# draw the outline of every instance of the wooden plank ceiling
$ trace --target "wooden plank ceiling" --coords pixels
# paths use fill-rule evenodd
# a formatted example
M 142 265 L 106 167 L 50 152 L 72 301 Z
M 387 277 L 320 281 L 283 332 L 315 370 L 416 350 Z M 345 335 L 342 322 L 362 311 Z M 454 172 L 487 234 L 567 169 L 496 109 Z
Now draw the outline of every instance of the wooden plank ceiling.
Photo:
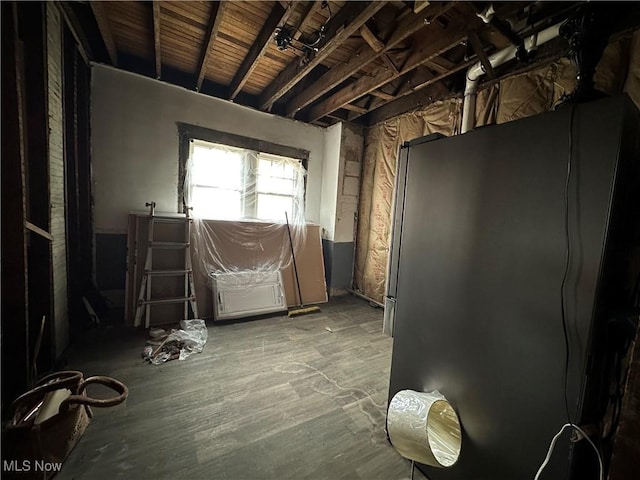
M 97 56 L 105 52 L 103 61 L 127 70 L 137 71 L 162 80 L 277 114 L 325 126 L 339 120 L 367 122 L 371 118 L 381 119 L 372 113 L 384 106 L 390 115 L 397 112 L 391 107 L 404 97 L 428 88 L 430 99 L 448 95 L 465 68 L 495 50 L 510 45 L 508 35 L 481 21 L 477 15 L 478 6 L 467 2 L 359 1 L 164 1 L 102 1 L 89 3 L 92 16 L 81 25 L 98 39 Z M 494 7 L 501 15 L 515 17 L 531 14 L 532 2 L 506 2 Z M 275 34 L 288 28 L 290 41 L 287 49 L 278 48 Z M 78 2 L 62 2 L 67 10 L 80 7 Z

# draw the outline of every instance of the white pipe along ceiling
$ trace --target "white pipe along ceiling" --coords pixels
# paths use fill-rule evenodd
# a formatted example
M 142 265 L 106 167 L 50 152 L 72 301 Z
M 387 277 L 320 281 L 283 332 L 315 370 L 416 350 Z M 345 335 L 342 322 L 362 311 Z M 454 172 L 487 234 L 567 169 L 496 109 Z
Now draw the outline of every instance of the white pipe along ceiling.
M 474 128 L 474 122 L 477 90 L 480 78 L 486 73 L 484 66 L 479 60 L 467 70 L 464 97 L 461 133 L 466 133 Z M 559 36 L 559 30 L 562 23 L 561 22 L 528 37 L 524 41 L 524 46 L 527 52 L 535 50 L 537 46 L 548 42 Z M 517 46 L 510 46 L 493 54 L 488 57 L 490 64 L 494 67 L 501 65 L 515 58 L 517 51 Z

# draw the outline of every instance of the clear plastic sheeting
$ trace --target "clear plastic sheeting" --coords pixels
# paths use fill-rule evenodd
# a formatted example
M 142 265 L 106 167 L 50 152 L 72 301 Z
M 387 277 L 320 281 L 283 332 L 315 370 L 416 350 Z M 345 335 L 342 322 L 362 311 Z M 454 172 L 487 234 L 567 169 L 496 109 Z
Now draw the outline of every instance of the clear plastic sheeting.
M 396 450 L 404 457 L 434 467 L 450 467 L 456 463 L 460 454 L 462 438 L 460 424 L 456 412 L 443 395 L 436 390 L 428 393 L 409 390 L 402 390 L 395 395 L 390 403 L 387 415 L 387 428 L 390 440 Z
M 297 255 L 305 241 L 304 192 L 306 172 L 300 160 L 217 144 L 193 140 L 191 146 L 191 154 L 187 164 L 184 189 L 185 203 L 190 207 L 193 219 L 192 248 L 195 264 L 203 277 L 211 283 L 212 276 L 220 273 L 251 272 L 257 279 L 286 267 L 292 262 L 291 243 Z M 285 221 L 288 216 L 291 244 Z
M 183 360 L 195 353 L 201 353 L 208 338 L 208 332 L 204 320 L 198 319 L 180 321 L 181 330 L 172 330 L 168 333 L 161 329 L 151 329 L 150 334 L 153 340 L 150 341 L 151 345 L 146 346 L 143 353 L 144 358 L 154 365 L 158 365 L 174 359 Z

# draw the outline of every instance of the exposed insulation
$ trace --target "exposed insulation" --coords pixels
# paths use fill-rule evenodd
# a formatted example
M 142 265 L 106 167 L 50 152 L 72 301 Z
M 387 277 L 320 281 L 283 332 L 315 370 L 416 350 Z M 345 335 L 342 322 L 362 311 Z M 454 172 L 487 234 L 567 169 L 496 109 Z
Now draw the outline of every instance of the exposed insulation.
M 499 89 L 500 90 L 496 118 L 496 123 L 500 124 L 552 110 L 557 104 L 561 102 L 564 96 L 572 92 L 575 86 L 575 68 L 566 58 L 545 67 L 521 74 L 506 78 L 500 82 Z
M 362 180 L 360 194 L 354 282 L 356 288 L 368 297 L 380 302 L 384 297 L 390 236 L 394 182 L 398 149 L 403 142 L 431 133 L 437 132 L 448 136 L 459 132 L 462 106 L 462 99 L 452 99 L 435 103 L 425 108 L 387 120 L 370 128 L 366 135 Z M 479 91 L 476 99 L 475 125 L 480 126 L 511 121 L 551 110 L 563 101 L 576 87 L 576 67 L 569 59 L 563 58 L 549 65 L 524 73 L 505 78 L 498 83 Z M 611 95 L 625 91 L 640 109 L 640 31 L 636 31 L 631 38 L 623 38 L 611 43 L 607 48 L 599 65 L 594 80 L 597 88 Z
M 499 91 L 499 85 L 495 84 L 478 92 L 476 100 L 475 121 L 475 125 L 478 127 L 496 123 Z
M 640 108 L 640 29 L 633 34 L 630 47 L 628 72 L 623 91 L 628 94 L 638 108 Z
M 439 133 L 449 136 L 459 131 L 460 117 L 460 99 L 453 99 L 435 103 L 424 109 L 400 116 L 372 127 L 369 132 L 365 146 L 362 181 L 360 195 L 357 240 L 357 249 L 354 280 L 356 288 L 372 299 L 382 302 L 384 296 L 390 237 L 391 214 L 395 177 L 397 152 L 403 142 L 433 133 Z
M 594 74 L 594 80 L 595 88 L 600 91 L 608 94 L 613 95 L 621 92 L 626 79 L 628 66 L 630 38 L 627 37 L 611 43 L 606 47 Z

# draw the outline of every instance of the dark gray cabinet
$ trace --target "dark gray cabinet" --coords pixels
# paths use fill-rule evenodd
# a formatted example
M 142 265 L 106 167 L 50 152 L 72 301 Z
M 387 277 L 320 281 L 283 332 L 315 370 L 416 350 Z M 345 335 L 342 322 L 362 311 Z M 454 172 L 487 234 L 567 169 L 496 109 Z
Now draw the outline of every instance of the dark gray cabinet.
M 561 288 L 568 244 L 570 251 L 568 272 L 565 284 L 565 313 L 569 345 L 566 395 L 571 419 L 580 425 L 598 422 L 606 403 L 602 389 L 609 385 L 606 368 L 610 354 L 604 342 L 608 320 L 629 310 L 629 286 L 637 273 L 630 258 L 637 236 L 638 215 L 640 211 L 640 126 L 638 112 L 627 97 L 620 96 L 574 106 L 502 125 L 481 128 L 463 135 L 429 141 L 417 140 L 402 147 L 391 268 L 396 298 L 394 340 L 389 399 L 400 389 L 440 390 L 457 410 L 463 427 L 462 453 L 458 463 L 448 470 L 420 466 L 432 480 L 532 480 L 554 434 L 567 422 L 564 394 L 565 343 L 561 315 Z M 597 478 L 595 455 L 583 443 L 571 444 L 568 434 L 562 436 L 543 479 Z M 568 219 L 569 243 L 565 229 Z

